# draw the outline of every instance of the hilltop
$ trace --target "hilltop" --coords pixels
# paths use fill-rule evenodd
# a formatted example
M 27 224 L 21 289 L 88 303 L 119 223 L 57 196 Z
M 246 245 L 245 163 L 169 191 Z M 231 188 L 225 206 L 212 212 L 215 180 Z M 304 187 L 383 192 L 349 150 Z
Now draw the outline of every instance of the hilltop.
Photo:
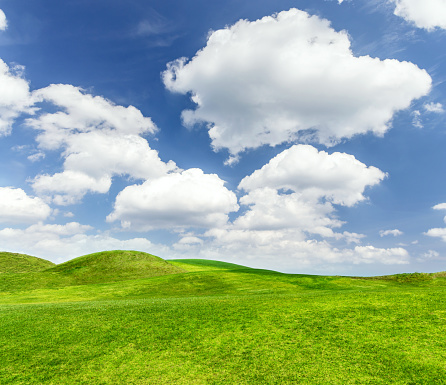
M 7 252 L 0 252 L 0 274 L 5 273 L 29 273 L 42 271 L 57 265 L 49 261 L 39 258 L 31 256 L 24 254 L 13 253 Z

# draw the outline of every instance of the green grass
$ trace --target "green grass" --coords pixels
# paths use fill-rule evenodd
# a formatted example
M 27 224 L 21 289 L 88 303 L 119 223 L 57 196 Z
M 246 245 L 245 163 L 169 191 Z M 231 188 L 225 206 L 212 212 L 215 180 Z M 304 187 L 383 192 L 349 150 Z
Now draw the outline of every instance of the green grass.
M 283 274 L 215 261 L 195 260 L 173 260 L 168 263 L 141 255 L 140 274 L 130 273 L 132 263 L 138 263 L 137 255 L 108 252 L 82 257 L 42 272 L 2 275 L 14 282 L 8 285 L 5 278 L 0 289 L 0 384 L 283 384 L 446 384 L 446 274 L 405 274 L 371 278 Z M 52 283 L 36 287 L 36 281 L 53 278 Z M 150 262 L 157 266 L 158 273 L 150 275 Z M 21 290 L 17 277 L 33 277 L 25 280 Z M 106 264 L 110 269 L 101 277 L 99 272 Z
M 12 253 L 6 252 L 0 252 L 0 274 L 9 273 L 25 273 L 36 272 L 44 270 L 55 266 L 55 264 L 49 261 L 31 256 L 23 254 Z

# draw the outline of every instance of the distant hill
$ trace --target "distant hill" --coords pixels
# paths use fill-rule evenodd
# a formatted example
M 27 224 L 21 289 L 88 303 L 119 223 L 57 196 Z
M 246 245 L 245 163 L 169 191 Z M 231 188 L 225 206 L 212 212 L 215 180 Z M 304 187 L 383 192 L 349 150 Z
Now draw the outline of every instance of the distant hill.
M 167 261 L 174 265 L 185 269 L 190 272 L 200 271 L 223 270 L 230 270 L 251 269 L 251 268 L 241 265 L 230 263 L 212 260 L 198 259 L 173 259 Z
M 49 261 L 39 258 L 23 254 L 14 253 L 6 252 L 0 252 L 0 274 L 5 273 L 29 273 L 42 271 L 55 266 L 55 264 Z
M 105 251 L 82 256 L 58 265 L 46 271 L 48 273 L 57 273 L 62 276 L 71 277 L 77 284 L 110 282 L 133 279 L 160 276 L 171 274 L 186 273 L 185 269 L 173 265 L 163 259 L 147 253 L 135 251 L 129 251 L 115 250 L 113 251 Z

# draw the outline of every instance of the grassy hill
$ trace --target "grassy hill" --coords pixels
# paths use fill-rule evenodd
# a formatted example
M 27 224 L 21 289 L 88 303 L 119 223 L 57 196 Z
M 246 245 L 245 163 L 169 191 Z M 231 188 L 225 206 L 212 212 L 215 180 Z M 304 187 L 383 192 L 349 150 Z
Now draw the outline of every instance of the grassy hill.
M 215 261 L 199 260 L 164 260 L 146 253 L 114 251 L 92 254 L 37 272 L 0 274 L 0 384 L 229 384 L 446 384 L 446 344 L 446 274 L 402 274 L 372 278 L 286 274 Z
M 13 292 L 23 293 L 28 291 L 49 289 L 58 290 L 73 286 L 90 284 L 109 283 L 120 281 L 182 273 L 187 271 L 179 267 L 175 266 L 160 258 L 144 252 L 114 250 L 116 251 L 106 251 L 82 256 L 58 265 L 48 262 L 47 269 L 39 271 L 33 271 L 29 273 L 0 275 L 0 293 Z
M 55 266 L 55 264 L 49 261 L 35 257 L 23 254 L 12 253 L 6 252 L 0 252 L 0 274 L 7 273 L 28 273 L 41 271 Z

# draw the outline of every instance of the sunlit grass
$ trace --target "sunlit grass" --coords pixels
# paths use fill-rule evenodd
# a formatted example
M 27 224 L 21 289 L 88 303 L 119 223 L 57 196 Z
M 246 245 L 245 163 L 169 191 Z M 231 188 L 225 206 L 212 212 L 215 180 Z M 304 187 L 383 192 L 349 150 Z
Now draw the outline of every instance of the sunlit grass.
M 175 260 L 170 263 L 143 255 L 130 254 L 123 258 L 120 272 L 118 253 L 102 255 L 103 260 L 88 256 L 43 272 L 0 274 L 0 384 L 276 384 L 446 384 L 446 277 L 444 273 L 428 274 L 417 273 L 368 278 L 285 274 L 214 261 L 194 260 Z M 102 277 L 99 273 L 105 263 L 110 267 Z M 142 258 L 138 271 L 130 265 Z M 159 273 L 150 272 L 152 262 Z

